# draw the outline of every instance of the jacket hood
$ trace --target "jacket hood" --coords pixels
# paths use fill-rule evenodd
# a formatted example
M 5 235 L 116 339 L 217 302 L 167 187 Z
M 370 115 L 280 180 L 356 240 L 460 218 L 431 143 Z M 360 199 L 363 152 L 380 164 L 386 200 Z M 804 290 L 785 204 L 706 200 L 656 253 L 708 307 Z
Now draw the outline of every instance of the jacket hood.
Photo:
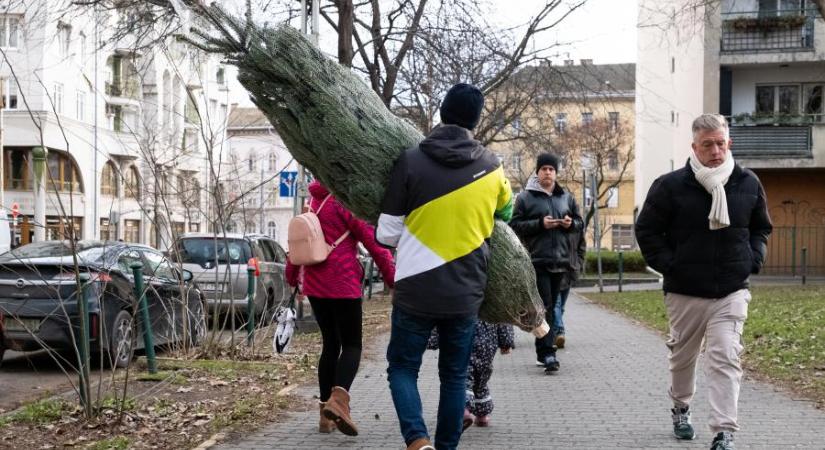
M 311 196 L 316 199 L 323 200 L 329 193 L 328 189 L 324 186 L 317 180 L 313 180 L 308 186 L 308 190 Z
M 454 125 L 438 125 L 419 145 L 419 149 L 428 156 L 442 165 L 449 167 L 462 167 L 482 157 L 485 151 L 481 143 L 473 139 L 473 135 L 470 130 Z
M 526 190 L 547 194 L 547 192 L 539 183 L 537 175 L 534 174 L 530 176 L 527 182 L 525 189 Z M 557 180 L 554 184 L 553 193 L 555 195 L 560 195 L 564 193 L 563 189 L 558 182 Z

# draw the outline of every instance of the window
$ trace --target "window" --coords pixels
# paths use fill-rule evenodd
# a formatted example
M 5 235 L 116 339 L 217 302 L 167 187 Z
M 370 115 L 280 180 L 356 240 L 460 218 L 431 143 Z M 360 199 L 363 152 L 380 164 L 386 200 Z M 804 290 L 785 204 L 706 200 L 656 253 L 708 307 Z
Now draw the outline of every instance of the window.
M 57 25 L 57 34 L 58 50 L 60 58 L 63 59 L 67 58 L 69 55 L 70 46 L 71 30 L 71 26 L 62 22 Z
M 138 252 L 133 250 L 129 250 L 121 254 L 118 258 L 118 267 L 124 274 L 132 275 L 133 273 L 131 266 L 136 263 L 143 263 Z M 136 242 L 134 241 L 127 241 L 128 242 Z
M 138 243 L 140 239 L 139 234 L 140 224 L 140 220 L 124 220 L 124 240 L 127 242 Z
M 29 162 L 30 154 L 28 150 L 16 149 L 6 149 L 4 152 L 4 181 L 6 189 L 15 190 L 28 190 L 32 188 L 29 166 Z
M 619 171 L 620 166 L 618 151 L 613 150 L 608 153 L 607 158 L 607 162 L 608 170 L 613 171 Z
M 270 244 L 270 241 L 263 239 L 257 241 L 260 252 L 263 256 L 265 262 L 274 262 L 275 258 L 275 254 Z
M 248 168 L 250 172 L 255 170 L 255 163 L 256 155 L 253 153 L 251 153 L 248 158 Z
M 275 239 L 277 239 L 277 226 L 275 222 L 273 221 L 269 221 L 267 227 L 267 234 L 271 237 Z
M 12 79 L 3 79 L 4 86 L 4 90 L 3 109 L 12 110 L 18 109 L 18 89 L 17 82 Z
M 819 116 L 821 118 L 823 111 L 823 85 L 805 85 L 804 88 L 803 98 L 804 104 L 804 114 L 815 115 Z
M 200 224 L 198 223 L 190 223 L 189 226 L 189 231 L 192 232 L 199 232 L 200 230 Z
M 124 195 L 126 198 L 139 199 L 140 197 L 139 193 L 140 189 L 139 178 L 137 170 L 135 166 L 131 166 L 126 171 L 124 175 Z
M 113 196 L 117 196 L 117 174 L 116 169 L 113 163 L 109 162 L 104 164 L 101 177 L 101 186 L 100 191 L 101 195 Z
M 513 120 L 512 124 L 511 125 L 513 129 L 514 133 L 518 134 L 521 132 L 522 128 L 522 122 L 520 116 L 516 116 Z
M 63 112 L 63 83 L 54 83 L 53 94 L 53 103 L 54 111 L 59 114 Z
M 18 47 L 19 43 L 20 17 L 16 16 L 0 16 L 0 47 L 11 49 Z
M 633 226 L 624 224 L 615 224 L 611 226 L 612 234 L 612 246 L 614 251 L 623 250 L 629 250 L 635 248 L 635 242 L 633 234 Z
M 521 166 L 521 155 L 515 154 L 511 156 L 511 165 L 512 169 L 517 171 L 520 170 Z
M 224 85 L 226 84 L 225 73 L 225 69 L 223 68 L 219 68 L 216 73 L 216 82 L 220 85 Z
M 123 111 L 121 105 L 115 105 L 106 103 L 106 113 L 109 119 L 110 123 L 110 128 L 115 131 L 120 132 L 125 131 L 125 124 L 123 118 Z
M 85 120 L 85 92 L 78 90 L 76 93 L 77 97 L 76 98 L 76 118 L 81 121 Z
M 581 116 L 582 124 L 582 125 L 586 127 L 591 125 L 593 121 L 593 113 L 591 112 L 583 112 Z
M 619 112 L 609 112 L 608 114 L 608 118 L 610 131 L 615 131 L 618 129 L 619 125 Z
M 565 133 L 566 131 L 567 117 L 566 113 L 557 113 L 555 120 L 555 128 L 557 133 Z
M 802 101 L 800 85 L 777 85 L 771 86 L 764 85 L 756 87 L 756 114 L 763 115 L 787 114 L 794 115 L 801 113 Z
M 618 187 L 610 187 L 607 192 L 607 208 L 619 208 L 619 191 Z
M 805 9 L 805 0 L 759 0 L 758 4 L 759 7 L 758 17 L 767 17 L 781 15 L 795 15 L 804 13 Z
M 188 190 L 187 181 L 186 177 L 182 174 L 177 176 L 177 191 L 179 199 L 183 205 L 188 203 Z
M 47 167 L 49 172 L 47 176 L 46 187 L 50 190 L 55 189 L 66 192 L 70 191 L 77 192 L 82 192 L 81 186 L 80 182 L 81 178 L 78 170 L 71 158 L 67 154 L 57 151 L 50 151 L 47 156 Z
M 144 274 L 148 276 L 152 276 L 163 279 L 175 281 L 177 280 L 176 273 L 169 261 L 160 254 L 153 251 L 146 250 L 142 250 L 143 255 L 146 263 L 144 267 Z
M 176 238 L 185 233 L 186 229 L 185 224 L 184 222 L 173 222 L 172 225 L 173 238 L 177 239 Z
M 108 241 L 112 241 L 116 240 L 116 229 L 114 224 L 110 223 L 109 219 L 101 218 L 100 221 L 100 240 Z
M 269 171 L 275 171 L 277 170 L 276 165 L 277 167 L 277 158 L 275 153 L 270 153 L 269 156 Z
M 200 199 L 201 189 L 199 181 L 195 178 L 193 178 L 190 183 L 190 187 L 189 200 L 192 206 L 196 208 L 199 208 L 201 204 Z

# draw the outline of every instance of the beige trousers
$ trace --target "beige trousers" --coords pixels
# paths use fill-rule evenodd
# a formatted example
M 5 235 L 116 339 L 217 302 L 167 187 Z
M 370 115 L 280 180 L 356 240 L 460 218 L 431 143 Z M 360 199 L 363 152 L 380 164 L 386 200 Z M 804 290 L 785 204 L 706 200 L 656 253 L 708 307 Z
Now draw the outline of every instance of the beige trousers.
M 669 363 L 671 375 L 670 397 L 676 407 L 684 407 L 689 405 L 695 393 L 696 365 L 704 339 L 705 345 L 705 370 L 709 391 L 710 417 L 708 425 L 713 433 L 724 431 L 738 431 L 737 416 L 738 400 L 742 375 L 740 356 L 743 349 L 742 333 L 751 295 L 747 289 L 742 289 L 722 298 L 714 299 L 695 297 L 671 293 L 664 295 L 670 328 L 670 338 L 667 343 L 670 350 Z

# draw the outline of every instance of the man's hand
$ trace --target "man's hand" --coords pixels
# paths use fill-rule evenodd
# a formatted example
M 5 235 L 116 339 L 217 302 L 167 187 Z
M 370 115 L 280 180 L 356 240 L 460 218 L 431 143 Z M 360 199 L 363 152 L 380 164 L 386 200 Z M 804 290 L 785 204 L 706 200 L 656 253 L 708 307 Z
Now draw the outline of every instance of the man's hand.
M 558 219 L 553 219 L 552 216 L 545 216 L 543 219 L 543 225 L 545 229 L 550 229 L 557 228 L 560 224 L 562 221 Z
M 572 225 L 572 219 L 569 215 L 565 215 L 564 219 L 562 219 L 558 222 L 562 225 L 561 226 L 567 229 Z

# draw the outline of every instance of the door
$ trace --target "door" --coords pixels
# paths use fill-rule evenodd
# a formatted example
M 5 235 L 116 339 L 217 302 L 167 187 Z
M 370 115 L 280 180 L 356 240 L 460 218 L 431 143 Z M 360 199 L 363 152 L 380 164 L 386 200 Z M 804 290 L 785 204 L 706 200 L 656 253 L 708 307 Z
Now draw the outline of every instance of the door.
M 185 317 L 188 317 L 187 304 L 183 302 L 181 294 L 181 282 L 177 271 L 170 262 L 160 253 L 152 250 L 142 249 L 144 261 L 144 273 L 147 290 L 147 302 L 151 293 L 153 301 L 149 306 L 150 318 L 155 336 L 159 342 L 172 342 L 177 340 L 177 336 Z

